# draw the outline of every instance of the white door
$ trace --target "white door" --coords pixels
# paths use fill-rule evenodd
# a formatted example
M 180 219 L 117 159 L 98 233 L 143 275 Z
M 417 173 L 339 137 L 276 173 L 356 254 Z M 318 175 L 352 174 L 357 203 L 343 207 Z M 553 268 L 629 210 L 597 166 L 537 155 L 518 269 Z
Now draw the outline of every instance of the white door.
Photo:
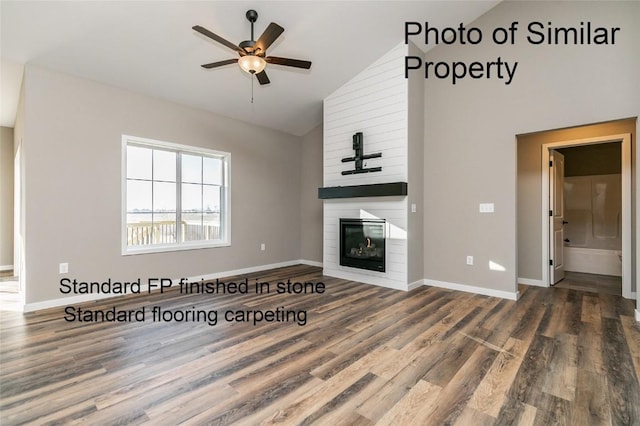
M 549 175 L 550 187 L 550 214 L 550 259 L 549 263 L 550 271 L 550 284 L 553 285 L 563 279 L 565 274 L 564 267 L 563 251 L 564 243 L 564 234 L 563 230 L 564 222 L 564 156 L 560 153 L 550 149 Z

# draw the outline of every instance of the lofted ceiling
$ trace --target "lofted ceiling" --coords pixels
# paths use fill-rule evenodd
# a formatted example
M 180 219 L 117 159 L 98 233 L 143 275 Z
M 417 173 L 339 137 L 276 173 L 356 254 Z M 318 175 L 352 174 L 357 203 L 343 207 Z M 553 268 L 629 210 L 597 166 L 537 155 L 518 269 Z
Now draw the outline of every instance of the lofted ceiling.
M 322 100 L 366 67 L 403 40 L 404 21 L 428 22 L 441 27 L 469 23 L 494 6 L 499 1 L 250 1 L 14 1 L 0 0 L 0 51 L 2 63 L 0 78 L 0 125 L 13 127 L 23 65 L 33 64 L 70 74 L 297 135 L 302 135 L 322 122 Z M 256 39 L 271 21 L 286 28 L 283 34 L 268 50 L 269 55 L 311 60 L 313 64 L 309 71 L 269 65 L 267 69 L 271 84 L 263 86 L 254 83 L 254 104 L 251 103 L 251 78 L 235 64 L 212 70 L 201 69 L 200 64 L 237 57 L 234 52 L 204 37 L 190 28 L 195 25 L 200 25 L 235 43 L 250 39 L 250 25 L 244 16 L 247 9 L 256 9 L 259 15 L 255 28 Z

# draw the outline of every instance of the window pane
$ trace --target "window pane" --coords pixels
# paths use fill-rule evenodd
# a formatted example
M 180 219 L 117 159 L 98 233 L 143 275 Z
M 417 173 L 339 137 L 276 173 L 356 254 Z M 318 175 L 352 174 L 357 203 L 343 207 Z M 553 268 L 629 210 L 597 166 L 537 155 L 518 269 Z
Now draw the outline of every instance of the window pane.
M 166 244 L 175 243 L 177 238 L 176 221 L 176 213 L 154 213 L 153 218 L 153 244 Z
M 203 183 L 208 184 L 222 185 L 222 160 L 217 158 L 205 157 L 203 159 Z
M 208 240 L 214 240 L 221 239 L 222 237 L 220 225 L 220 213 L 205 213 L 203 216 L 203 239 Z
M 152 213 L 141 213 L 137 212 L 135 213 L 127 213 L 127 223 L 130 224 L 135 224 L 144 223 L 146 222 L 151 223 L 152 221 Z
M 127 213 L 127 245 L 132 246 L 137 246 L 152 244 L 152 213 Z
M 137 213 L 127 214 L 127 241 L 128 245 L 141 246 L 155 244 L 171 244 L 176 242 L 176 213 L 171 213 L 153 214 L 147 213 L 141 214 Z
M 202 212 L 202 185 L 188 184 L 182 184 L 182 212 Z
M 203 211 L 209 213 L 216 212 L 220 212 L 221 205 L 220 198 L 220 187 L 215 186 L 203 185 Z
M 182 181 L 186 183 L 202 183 L 202 157 L 184 154 L 182 156 Z
M 182 212 L 202 212 L 202 185 L 196 185 L 189 183 L 182 183 Z
M 176 182 L 176 153 L 167 151 L 157 150 L 153 150 L 153 179 L 156 180 Z
M 176 212 L 176 183 L 154 182 L 153 207 L 154 212 Z
M 152 172 L 152 149 L 132 146 L 127 146 L 127 178 L 140 179 L 146 179 L 150 180 L 152 177 L 151 170 Z
M 195 241 L 203 239 L 202 213 L 182 213 L 182 233 L 183 241 Z
M 152 198 L 151 181 L 145 181 L 127 180 L 127 213 L 136 212 L 152 212 Z

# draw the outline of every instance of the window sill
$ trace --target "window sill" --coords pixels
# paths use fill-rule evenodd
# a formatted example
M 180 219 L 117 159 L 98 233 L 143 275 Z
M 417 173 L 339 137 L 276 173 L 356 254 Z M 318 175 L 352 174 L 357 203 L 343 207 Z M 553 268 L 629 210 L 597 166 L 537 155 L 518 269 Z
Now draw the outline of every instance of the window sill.
M 185 243 L 178 245 L 159 245 L 135 247 L 124 247 L 121 253 L 123 256 L 158 253 L 173 252 L 188 250 L 207 249 L 209 248 L 226 247 L 232 246 L 229 241 L 218 241 L 214 242 L 210 242 L 202 243 L 204 242 Z

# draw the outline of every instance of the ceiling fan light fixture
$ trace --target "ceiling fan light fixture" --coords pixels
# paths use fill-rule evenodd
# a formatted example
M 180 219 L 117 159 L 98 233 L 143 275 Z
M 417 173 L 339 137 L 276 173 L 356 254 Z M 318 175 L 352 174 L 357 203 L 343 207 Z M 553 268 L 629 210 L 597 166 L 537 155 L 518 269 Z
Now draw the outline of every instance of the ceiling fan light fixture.
M 245 71 L 251 74 L 255 74 L 259 73 L 263 71 L 266 65 L 266 61 L 261 57 L 253 55 L 246 55 L 241 57 L 238 61 L 239 66 Z

